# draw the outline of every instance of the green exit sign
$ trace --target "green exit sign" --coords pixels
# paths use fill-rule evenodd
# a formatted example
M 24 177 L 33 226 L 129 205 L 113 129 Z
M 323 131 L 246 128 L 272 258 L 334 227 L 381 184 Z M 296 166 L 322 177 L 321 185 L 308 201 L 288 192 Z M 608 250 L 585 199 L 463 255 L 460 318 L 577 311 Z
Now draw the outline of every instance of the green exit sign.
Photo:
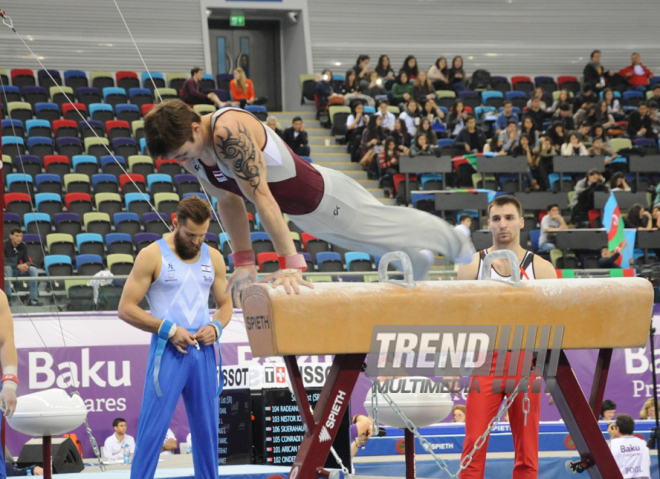
M 230 26 L 235 27 L 244 27 L 245 25 L 245 17 L 243 16 L 230 16 Z

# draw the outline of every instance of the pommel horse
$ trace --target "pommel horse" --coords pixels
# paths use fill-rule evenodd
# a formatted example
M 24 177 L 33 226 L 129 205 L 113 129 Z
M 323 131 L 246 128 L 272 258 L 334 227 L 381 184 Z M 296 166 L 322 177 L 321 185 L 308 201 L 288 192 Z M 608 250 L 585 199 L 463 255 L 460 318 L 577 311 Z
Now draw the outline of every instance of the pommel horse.
M 593 479 L 622 479 L 621 474 L 597 423 L 606 383 L 613 348 L 646 347 L 653 312 L 653 289 L 650 282 L 641 278 L 608 278 L 604 279 L 566 279 L 523 281 L 515 286 L 499 281 L 448 281 L 418 282 L 415 286 L 386 283 L 338 283 L 316 284 L 314 289 L 301 288 L 300 295 L 286 294 L 282 288 L 274 289 L 269 285 L 253 285 L 244 293 L 243 307 L 252 354 L 256 357 L 283 356 L 306 432 L 288 479 L 315 479 L 329 476 L 323 467 L 338 429 L 335 425 L 342 419 L 370 346 L 374 326 L 391 325 L 424 325 L 489 326 L 536 325 L 565 326 L 552 395 L 580 455 L 580 463 Z M 296 355 L 334 355 L 333 364 L 312 415 L 296 359 Z M 589 401 L 585 398 L 564 351 L 572 349 L 598 349 L 599 353 Z M 319 436 L 324 428 L 332 439 L 322 441 Z M 382 280 L 387 270 L 381 261 L 379 268 Z M 543 369 L 543 378 L 548 381 L 548 368 Z

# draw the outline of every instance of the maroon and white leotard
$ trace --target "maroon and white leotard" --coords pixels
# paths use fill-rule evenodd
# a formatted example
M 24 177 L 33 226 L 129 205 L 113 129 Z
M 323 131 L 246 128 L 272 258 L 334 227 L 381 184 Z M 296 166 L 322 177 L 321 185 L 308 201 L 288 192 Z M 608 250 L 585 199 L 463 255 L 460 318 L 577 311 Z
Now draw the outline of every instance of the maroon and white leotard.
M 293 215 L 304 215 L 314 212 L 321 201 L 325 190 L 323 177 L 318 169 L 292 152 L 280 137 L 268 127 L 262 124 L 266 135 L 266 141 L 261 149 L 266 163 L 266 172 L 268 187 L 283 213 Z M 234 173 L 228 166 L 221 161 L 217 161 L 215 166 L 210 167 L 198 160 L 191 161 L 197 175 L 207 180 L 214 186 L 245 198 L 236 181 Z M 234 111 L 254 116 L 243 109 L 229 107 L 218 111 L 212 115 L 211 128 L 215 132 L 215 125 L 218 118 L 229 111 Z

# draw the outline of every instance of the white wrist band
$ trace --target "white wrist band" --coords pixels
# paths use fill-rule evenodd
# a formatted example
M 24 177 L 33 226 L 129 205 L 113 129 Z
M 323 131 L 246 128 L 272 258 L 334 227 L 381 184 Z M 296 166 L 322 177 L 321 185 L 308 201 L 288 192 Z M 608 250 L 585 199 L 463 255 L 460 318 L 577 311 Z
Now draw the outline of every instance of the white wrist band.
M 2 374 L 8 374 L 16 376 L 18 375 L 17 372 L 17 366 L 7 366 L 2 368 Z
M 11 381 L 7 380 L 2 383 L 2 389 L 6 389 L 16 391 L 17 389 L 18 384 L 13 381 Z

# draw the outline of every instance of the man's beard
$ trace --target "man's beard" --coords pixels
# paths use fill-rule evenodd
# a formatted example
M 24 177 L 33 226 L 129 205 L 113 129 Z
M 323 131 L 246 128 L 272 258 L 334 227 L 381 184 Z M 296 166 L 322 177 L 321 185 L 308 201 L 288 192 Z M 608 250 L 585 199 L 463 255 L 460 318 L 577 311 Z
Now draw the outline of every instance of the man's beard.
M 194 258 L 199 252 L 201 248 L 201 243 L 198 247 L 193 247 L 189 246 L 181 240 L 178 231 L 174 236 L 174 241 L 176 252 L 179 257 L 184 260 L 189 260 Z

